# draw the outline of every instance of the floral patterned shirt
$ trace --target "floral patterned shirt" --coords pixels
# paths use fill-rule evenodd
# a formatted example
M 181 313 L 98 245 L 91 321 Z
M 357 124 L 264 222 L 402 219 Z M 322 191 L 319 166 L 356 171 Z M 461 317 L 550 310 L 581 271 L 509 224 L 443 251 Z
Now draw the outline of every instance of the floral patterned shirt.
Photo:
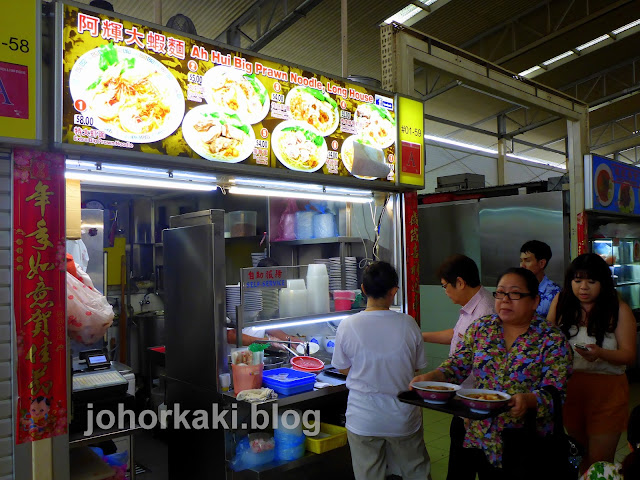
M 539 284 L 539 290 L 540 302 L 538 307 L 536 310 L 536 314 L 544 318 L 547 316 L 552 302 L 555 296 L 561 291 L 561 287 L 552 281 L 545 275 L 543 279 Z
M 539 316 L 534 316 L 528 330 L 516 338 L 509 351 L 506 347 L 501 320 L 494 314 L 477 319 L 467 330 L 463 343 L 454 355 L 450 357 L 438 368 L 448 380 L 459 384 L 472 373 L 475 378 L 475 387 L 506 392 L 511 395 L 518 393 L 534 393 L 537 399 L 537 431 L 544 436 L 553 430 L 552 412 L 553 404 L 550 394 L 540 389 L 545 386 L 553 385 L 564 395 L 567 381 L 572 369 L 572 351 L 565 337 L 559 329 L 551 325 Z M 482 420 L 471 421 L 464 440 L 464 448 L 482 448 L 490 463 L 497 467 L 502 465 L 502 445 L 501 434 L 504 428 L 520 428 L 524 426 L 524 418 L 514 418 L 507 411 L 495 417 Z
M 601 461 L 593 464 L 581 478 L 581 480 L 624 480 L 623 475 L 619 472 L 620 464 L 614 464 Z

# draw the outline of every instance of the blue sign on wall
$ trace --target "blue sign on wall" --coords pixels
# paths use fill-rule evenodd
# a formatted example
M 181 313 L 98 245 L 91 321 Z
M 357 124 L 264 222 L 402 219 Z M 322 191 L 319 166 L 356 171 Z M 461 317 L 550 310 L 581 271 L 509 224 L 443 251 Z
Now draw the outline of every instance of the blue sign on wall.
M 591 165 L 585 164 L 588 169 L 586 179 L 591 183 L 586 185 L 585 192 L 588 196 L 585 207 L 589 209 L 626 214 L 640 214 L 639 192 L 640 188 L 640 168 L 594 155 L 591 158 Z

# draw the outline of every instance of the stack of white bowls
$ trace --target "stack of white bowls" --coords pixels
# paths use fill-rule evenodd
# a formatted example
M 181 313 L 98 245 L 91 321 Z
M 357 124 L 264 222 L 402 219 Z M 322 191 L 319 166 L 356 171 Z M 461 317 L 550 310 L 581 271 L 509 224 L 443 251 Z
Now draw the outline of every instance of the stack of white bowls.
M 256 320 L 258 313 L 263 309 L 261 291 L 258 290 L 254 291 L 249 290 L 244 292 L 244 310 L 245 320 Z M 236 307 L 240 305 L 241 300 L 240 289 L 240 285 L 226 285 L 226 309 L 227 315 L 230 319 L 235 321 L 237 317 L 236 312 Z
M 345 277 L 345 284 L 343 288 L 341 278 L 342 266 L 340 261 L 340 257 L 332 257 L 328 259 L 315 259 L 313 263 L 326 265 L 329 277 L 329 291 L 340 290 L 354 290 L 359 288 L 358 282 L 357 261 L 356 257 L 345 257 L 344 261 Z
M 287 288 L 280 289 L 279 296 L 279 301 L 280 317 L 296 317 L 308 314 L 307 297 L 307 290 L 304 279 L 291 279 L 287 281 Z
M 321 314 L 330 312 L 329 281 L 329 276 L 327 272 L 326 265 L 322 264 L 309 264 L 307 272 L 308 306 L 308 314 Z
M 252 266 L 255 268 L 261 259 L 265 258 L 265 256 L 264 252 L 260 252 L 258 253 L 251 253 L 252 262 Z

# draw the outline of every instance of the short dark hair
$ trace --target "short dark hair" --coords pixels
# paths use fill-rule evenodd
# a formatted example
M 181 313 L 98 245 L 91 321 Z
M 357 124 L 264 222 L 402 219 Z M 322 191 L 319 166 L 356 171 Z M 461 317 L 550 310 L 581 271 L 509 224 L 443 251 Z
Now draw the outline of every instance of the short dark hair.
M 462 278 L 470 287 L 477 287 L 480 283 L 479 269 L 473 259 L 461 254 L 456 254 L 446 258 L 436 272 L 439 279 L 443 279 L 454 285 L 458 277 Z
M 90 2 L 90 6 L 113 12 L 114 8 L 112 4 L 108 1 L 104 0 L 93 0 Z
M 512 267 L 504 271 L 498 278 L 497 286 L 502 278 L 506 275 L 510 274 L 514 274 L 519 276 L 525 281 L 527 288 L 534 298 L 539 294 L 539 283 L 535 275 L 530 271 L 526 269 L 519 267 Z
M 552 253 L 551 249 L 549 245 L 541 241 L 537 240 L 531 240 L 523 244 L 520 250 L 520 253 L 532 253 L 537 260 L 546 260 L 545 269 L 548 265 L 550 260 L 552 257 Z
M 370 264 L 364 269 L 362 282 L 367 296 L 376 299 L 384 297 L 392 288 L 399 286 L 399 277 L 394 267 L 389 263 L 382 261 L 377 261 Z
M 276 262 L 273 258 L 269 257 L 265 257 L 261 259 L 260 259 L 256 266 L 259 267 L 270 267 L 279 266 L 278 262 Z

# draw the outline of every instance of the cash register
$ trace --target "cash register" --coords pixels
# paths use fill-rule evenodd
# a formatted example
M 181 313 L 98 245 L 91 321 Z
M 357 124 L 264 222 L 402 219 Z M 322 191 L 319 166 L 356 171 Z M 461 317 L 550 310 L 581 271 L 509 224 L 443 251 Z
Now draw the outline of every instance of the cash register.
M 72 397 L 73 418 L 70 428 L 72 430 L 85 429 L 88 404 L 93 404 L 94 413 L 103 410 L 118 412 L 118 404 L 123 404 L 126 409 L 133 408 L 135 403 L 133 396 L 127 394 L 128 380 L 114 367 L 109 359 L 108 354 L 100 350 L 89 350 L 80 352 L 79 358 L 73 360 L 72 391 Z

